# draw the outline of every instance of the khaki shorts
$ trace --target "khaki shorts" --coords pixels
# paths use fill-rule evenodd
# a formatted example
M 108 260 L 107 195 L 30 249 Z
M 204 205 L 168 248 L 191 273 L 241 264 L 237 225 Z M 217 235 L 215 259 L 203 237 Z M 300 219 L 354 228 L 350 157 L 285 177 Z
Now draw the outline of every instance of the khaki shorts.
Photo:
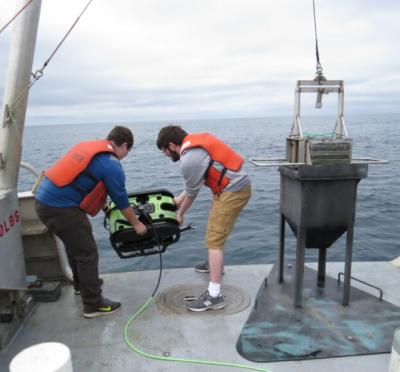
M 249 185 L 241 191 L 235 192 L 223 192 L 218 195 L 214 195 L 213 198 L 209 215 L 208 224 L 205 239 L 205 245 L 207 249 L 223 250 L 225 242 L 234 226 L 235 223 L 238 216 L 251 197 L 251 186 Z

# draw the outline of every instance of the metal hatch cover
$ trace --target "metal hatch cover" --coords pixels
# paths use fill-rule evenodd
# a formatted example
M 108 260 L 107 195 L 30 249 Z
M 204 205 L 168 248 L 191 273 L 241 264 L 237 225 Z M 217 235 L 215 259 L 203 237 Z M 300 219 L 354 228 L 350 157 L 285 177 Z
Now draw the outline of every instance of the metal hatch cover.
M 160 310 L 176 314 L 185 315 L 192 315 L 201 316 L 206 314 L 219 315 L 223 315 L 234 314 L 244 310 L 249 306 L 251 301 L 248 293 L 241 288 L 231 285 L 222 285 L 221 291 L 225 298 L 225 306 L 223 309 L 216 311 L 206 311 L 202 313 L 194 313 L 187 310 L 184 298 L 187 296 L 194 296 L 196 297 L 200 295 L 204 292 L 204 284 L 200 284 L 196 285 L 181 285 L 169 288 L 158 295 L 156 299 L 156 305 Z
M 271 362 L 361 355 L 387 353 L 391 350 L 393 330 L 399 325 L 400 313 L 400 308 L 358 289 L 351 287 L 351 301 L 350 306 L 342 307 L 340 301 L 342 294 L 342 285 L 338 286 L 338 281 L 326 276 L 325 288 L 317 287 L 316 271 L 305 266 L 303 308 L 294 308 L 292 302 L 294 287 L 292 278 L 294 274 L 294 269 L 286 267 L 284 284 L 278 284 L 278 269 L 275 264 L 268 278 L 268 285 L 260 288 L 254 307 L 237 341 L 237 350 L 246 359 L 257 362 Z

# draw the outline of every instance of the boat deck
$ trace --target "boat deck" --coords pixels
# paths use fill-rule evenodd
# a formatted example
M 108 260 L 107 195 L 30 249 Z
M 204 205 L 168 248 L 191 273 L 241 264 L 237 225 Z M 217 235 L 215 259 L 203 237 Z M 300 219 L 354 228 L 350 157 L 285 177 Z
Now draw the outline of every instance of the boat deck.
M 208 275 L 196 273 L 193 269 L 178 269 L 164 270 L 157 297 L 146 310 L 130 327 L 129 338 L 134 345 L 147 353 L 182 358 L 189 358 L 241 364 L 265 369 L 274 372 L 296 371 L 301 372 L 327 371 L 334 372 L 368 372 L 387 371 L 391 354 L 383 354 L 302 361 L 266 363 L 255 363 L 246 360 L 239 355 L 236 349 L 236 342 L 253 306 L 258 290 L 271 270 L 272 265 L 225 266 L 224 285 L 233 288 L 239 288 L 251 297 L 250 306 L 239 312 L 233 312 L 228 309 L 198 313 L 186 311 L 177 312 L 164 306 L 160 299 L 172 288 L 190 284 L 207 287 Z M 123 303 L 122 309 L 113 315 L 90 319 L 83 318 L 80 298 L 73 293 L 72 286 L 63 286 L 61 298 L 56 302 L 39 303 L 31 317 L 10 344 L 0 352 L 0 371 L 7 371 L 10 360 L 20 351 L 29 346 L 43 342 L 56 341 L 66 344 L 71 350 L 74 372 L 93 371 L 99 372 L 104 371 L 122 372 L 129 371 L 171 371 L 182 370 L 190 372 L 210 371 L 214 370 L 231 371 L 233 367 L 225 367 L 163 361 L 148 359 L 134 352 L 127 346 L 123 335 L 125 324 L 132 314 L 136 312 L 152 293 L 158 278 L 158 271 L 133 272 L 101 275 L 104 279 L 104 295 Z M 354 262 L 352 275 L 383 289 L 385 300 L 400 307 L 400 269 L 387 262 Z M 343 263 L 327 263 L 327 275 L 336 278 L 338 272 L 343 271 Z M 375 292 L 354 281 L 352 285 L 371 293 Z M 315 269 L 317 264 L 306 264 Z

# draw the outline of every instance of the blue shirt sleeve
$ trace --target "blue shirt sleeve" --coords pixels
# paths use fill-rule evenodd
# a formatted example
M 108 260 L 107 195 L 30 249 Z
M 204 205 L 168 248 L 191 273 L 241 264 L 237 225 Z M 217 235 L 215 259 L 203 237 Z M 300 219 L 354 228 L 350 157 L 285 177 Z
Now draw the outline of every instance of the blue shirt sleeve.
M 111 154 L 100 154 L 94 158 L 88 168 L 89 172 L 93 172 L 95 177 L 103 181 L 110 197 L 117 207 L 119 209 L 127 209 L 130 205 L 125 185 L 125 175 L 122 166 L 117 158 Z
M 103 181 L 107 190 L 107 192 L 118 209 L 127 209 L 130 205 L 125 185 L 125 175 L 122 167 L 118 159 L 113 155 L 109 153 L 102 153 L 95 156 L 90 163 L 87 170 L 95 179 Z M 83 197 L 71 184 L 63 187 L 58 187 L 45 177 L 42 182 L 35 196 L 35 198 L 44 204 L 54 207 L 78 207 Z M 96 182 L 86 174 L 82 173 L 73 182 L 88 192 L 95 186 Z

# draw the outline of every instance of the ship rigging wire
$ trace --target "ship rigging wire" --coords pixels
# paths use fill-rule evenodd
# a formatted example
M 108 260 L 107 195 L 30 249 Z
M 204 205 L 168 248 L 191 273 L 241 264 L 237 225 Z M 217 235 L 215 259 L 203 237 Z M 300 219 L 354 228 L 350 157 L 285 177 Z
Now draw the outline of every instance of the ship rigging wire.
M 11 106 L 10 115 L 15 108 L 21 101 L 25 97 L 27 93 L 30 89 L 43 75 L 43 71 L 48 65 L 51 60 L 58 51 L 64 42 L 70 34 L 74 28 L 93 0 L 89 0 L 81 12 L 70 27 L 64 36 L 44 63 L 41 68 L 37 70 L 33 73 L 31 73 L 31 80 L 29 84 L 21 91 L 17 98 Z M 24 8 L 32 2 L 34 0 L 30 0 L 25 6 Z
M 29 0 L 12 18 L 0 29 L 0 34 L 17 18 L 19 14 L 23 12 L 33 0 Z
M 316 15 L 315 0 L 313 0 L 313 9 L 314 27 L 315 43 L 316 63 L 316 72 L 317 76 L 322 76 L 323 74 L 323 70 L 322 66 L 320 62 L 320 58 L 318 45 L 317 26 L 316 19 Z

